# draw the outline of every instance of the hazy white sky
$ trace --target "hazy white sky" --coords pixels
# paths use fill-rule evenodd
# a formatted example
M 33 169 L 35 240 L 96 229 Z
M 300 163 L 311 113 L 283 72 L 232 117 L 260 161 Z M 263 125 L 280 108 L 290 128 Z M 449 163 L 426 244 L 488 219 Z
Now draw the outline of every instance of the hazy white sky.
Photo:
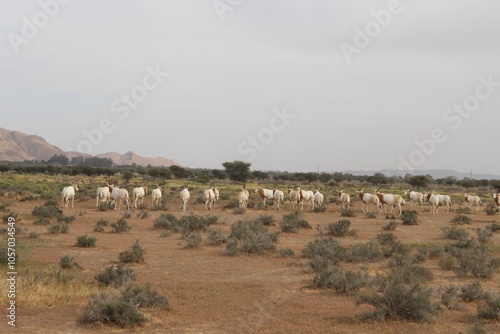
M 338 171 L 349 169 L 410 169 L 451 168 L 462 172 L 499 173 L 498 134 L 500 95 L 500 1 L 429 0 L 425 1 L 229 0 L 126 1 L 68 0 L 11 1 L 0 0 L 0 127 L 39 135 L 65 150 L 74 149 L 95 154 L 112 151 L 123 153 L 130 150 L 144 156 L 163 156 L 189 167 L 222 168 L 221 162 L 239 160 L 251 161 L 253 170 Z

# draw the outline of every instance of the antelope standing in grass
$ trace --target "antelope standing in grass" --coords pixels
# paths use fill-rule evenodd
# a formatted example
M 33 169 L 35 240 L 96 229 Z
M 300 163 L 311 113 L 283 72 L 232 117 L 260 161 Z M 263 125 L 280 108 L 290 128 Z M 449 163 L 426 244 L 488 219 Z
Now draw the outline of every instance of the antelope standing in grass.
M 374 205 L 378 207 L 379 209 L 379 214 L 381 214 L 381 210 L 380 203 L 378 196 L 368 193 L 364 193 L 363 190 L 366 185 L 363 185 L 360 189 L 355 192 L 357 192 L 359 197 L 362 202 L 362 211 L 366 214 L 365 205 L 367 210 L 369 206 L 370 205 Z
M 162 188 L 160 187 L 158 187 L 154 189 L 153 188 L 151 196 L 152 200 L 152 207 L 159 206 L 161 202 L 162 194 Z
M 134 188 L 132 192 L 133 194 L 132 198 L 134 202 L 134 208 L 137 208 L 137 203 L 139 200 L 140 205 L 143 205 L 145 195 L 147 194 L 147 187 L 145 186 L 143 187 L 138 187 Z
M 436 194 L 439 198 L 439 203 L 443 206 L 447 205 L 446 206 L 446 212 L 449 212 L 451 205 L 451 197 L 448 195 Z M 434 192 L 435 194 L 435 191 Z
M 494 200 L 494 204 L 495 202 L 497 209 L 500 205 L 500 199 L 499 188 L 498 190 L 497 188 L 496 193 L 492 194 Z M 500 210 L 499 213 L 500 215 Z
M 74 199 L 76 192 L 77 190 L 78 192 L 78 187 L 76 183 L 75 183 L 71 186 L 64 187 L 61 193 L 62 201 L 62 207 L 67 208 L 68 208 L 69 203 L 70 198 L 71 200 L 71 207 L 74 208 Z
M 405 192 L 406 197 L 411 203 L 411 208 L 416 202 L 417 206 L 419 202 L 422 207 L 423 207 L 423 201 L 424 197 L 423 193 L 414 191 L 409 190 L 411 189 L 406 189 Z
M 249 197 L 249 193 L 244 184 L 241 190 L 238 194 L 238 198 L 239 208 L 240 208 L 246 211 Z
M 315 188 L 316 188 L 314 194 L 314 202 L 316 206 L 320 207 L 323 205 L 324 199 L 324 195 L 320 192 L 319 191 L 319 187 L 316 183 Z
M 99 200 L 100 198 L 103 203 L 105 202 L 107 204 L 110 199 L 110 194 L 111 196 L 109 189 L 109 185 L 105 187 L 98 187 L 96 193 L 96 207 L 99 207 Z
M 188 188 L 188 186 L 187 183 L 182 191 L 181 189 L 180 196 L 182 203 L 182 211 L 185 212 L 187 211 L 187 207 L 188 201 L 190 198 L 190 194 Z
M 263 199 L 263 203 L 264 207 L 265 207 L 267 200 L 272 200 L 274 199 L 273 192 L 272 190 L 264 188 L 263 189 L 259 183 L 255 192 Z
M 284 194 L 282 190 L 277 189 L 277 184 L 274 185 L 273 194 L 274 201 L 273 206 L 273 208 L 276 208 L 277 210 L 281 210 L 282 205 L 283 207 L 284 198 Z
M 290 186 L 288 189 L 288 198 L 290 203 L 290 207 L 293 211 L 298 209 L 298 204 L 300 200 L 300 193 L 292 188 Z
M 302 190 L 299 185 L 299 188 L 298 186 L 297 190 L 299 193 L 300 194 L 299 201 L 301 204 L 301 210 L 303 210 L 304 201 L 308 203 L 306 210 L 309 210 L 309 208 L 312 204 L 312 209 L 313 211 L 315 206 L 314 199 L 314 193 L 311 191 Z
M 402 205 L 405 205 L 405 201 L 401 195 L 393 194 L 388 194 L 379 192 L 380 189 L 382 185 L 379 185 L 377 189 L 375 191 L 376 194 L 379 199 L 380 205 L 383 205 L 384 209 L 384 214 L 387 214 L 386 207 L 388 205 L 392 206 L 390 214 L 392 214 L 396 206 L 399 208 L 399 216 L 401 216 L 402 212 Z
M 350 201 L 351 199 L 349 193 L 345 192 L 345 189 L 340 189 L 342 190 L 338 191 L 338 195 L 341 209 L 345 209 L 349 210 L 350 206 Z
M 205 209 L 210 211 L 213 209 L 215 200 L 215 185 L 212 184 L 210 188 L 205 190 L 204 190 L 203 194 L 205 202 Z
M 125 201 L 127 205 L 127 210 L 129 210 L 129 194 L 127 189 L 122 189 L 117 186 L 110 185 L 109 188 L 111 194 L 112 202 L 112 206 L 114 203 L 114 209 L 117 210 L 117 202 L 119 203 L 118 205 L 118 209 L 120 208 L 123 200 L 125 200 Z
M 219 204 L 220 197 L 220 193 L 218 189 L 216 187 L 214 183 L 212 188 L 214 192 L 214 202 L 213 207 L 216 208 L 217 208 L 218 202 Z
M 468 207 L 470 203 L 472 206 L 476 205 L 476 211 L 478 211 L 481 203 L 481 200 L 479 196 L 475 196 L 469 195 L 466 193 L 464 193 L 464 197 L 467 208 Z
M 432 209 L 432 213 L 437 215 L 438 213 L 439 204 L 440 200 L 438 195 L 436 194 L 434 190 L 431 192 L 425 192 L 424 195 L 424 199 L 430 204 Z

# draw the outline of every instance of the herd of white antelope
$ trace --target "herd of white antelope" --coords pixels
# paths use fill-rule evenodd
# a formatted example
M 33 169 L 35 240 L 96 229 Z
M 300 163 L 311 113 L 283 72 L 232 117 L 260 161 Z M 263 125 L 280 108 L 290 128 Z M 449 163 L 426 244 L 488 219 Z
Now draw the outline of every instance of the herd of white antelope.
M 380 192 L 382 185 L 377 186 L 373 194 L 364 192 L 365 184 L 356 192 L 362 204 L 362 212 L 367 213 L 370 205 L 377 207 L 380 215 L 387 214 L 387 206 L 391 207 L 390 215 L 397 209 L 402 215 L 402 206 L 406 205 L 405 199 L 410 202 L 412 208 L 415 205 L 423 207 L 425 202 L 430 205 L 432 214 L 438 214 L 439 206 L 445 208 L 448 213 L 452 204 L 450 195 L 438 194 L 434 189 L 430 192 L 419 192 L 406 189 L 403 195 Z M 324 196 L 319 190 L 317 185 L 314 192 L 310 190 L 303 190 L 300 186 L 296 188 L 288 187 L 286 197 L 291 210 L 303 209 L 305 203 L 307 203 L 306 210 L 313 210 L 324 205 Z M 97 188 L 96 197 L 96 206 L 99 207 L 99 202 L 107 204 L 111 202 L 115 210 L 119 209 L 124 201 L 130 211 L 129 191 L 114 185 L 108 185 Z M 268 200 L 273 200 L 273 209 L 280 210 L 284 209 L 285 193 L 277 188 L 277 184 L 271 189 L 264 188 L 259 184 L 254 192 L 263 200 L 264 207 Z M 219 204 L 220 192 L 212 183 L 209 188 L 204 190 L 203 195 L 206 210 L 213 210 Z M 64 187 L 61 194 L 63 207 L 67 209 L 71 199 L 71 208 L 74 208 L 74 198 L 78 187 L 76 183 L 70 186 Z M 148 187 L 137 187 L 132 190 L 132 199 L 134 208 L 144 205 L 144 199 L 148 192 Z M 237 195 L 238 207 L 246 211 L 250 195 L 244 184 Z M 337 192 L 338 199 L 341 209 L 349 209 L 351 204 L 351 196 L 344 188 Z M 466 206 L 475 206 L 477 212 L 481 203 L 480 196 L 470 195 L 464 192 L 464 202 Z M 162 187 L 157 187 L 151 191 L 151 206 L 156 207 L 160 205 L 162 196 Z M 187 183 L 180 192 L 180 197 L 182 204 L 182 211 L 186 213 L 190 194 Z M 492 195 L 496 208 L 500 207 L 500 197 L 499 188 Z

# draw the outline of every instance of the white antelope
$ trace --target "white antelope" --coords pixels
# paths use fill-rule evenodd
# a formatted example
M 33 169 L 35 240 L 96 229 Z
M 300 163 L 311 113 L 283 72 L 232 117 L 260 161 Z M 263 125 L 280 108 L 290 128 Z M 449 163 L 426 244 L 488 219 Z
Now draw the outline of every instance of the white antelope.
M 61 193 L 62 199 L 62 207 L 67 208 L 68 208 L 69 201 L 71 198 L 71 207 L 74 208 L 74 199 L 75 195 L 78 190 L 77 184 L 75 183 L 71 186 L 64 187 Z
M 466 193 L 464 193 L 465 202 L 468 207 L 470 203 L 473 207 L 475 205 L 477 206 L 476 211 L 478 211 L 481 203 L 481 200 L 479 196 L 475 196 L 469 195 Z
M 145 195 L 147 194 L 147 187 L 145 186 L 143 187 L 138 187 L 134 188 L 132 192 L 133 194 L 132 198 L 134 201 L 134 208 L 137 208 L 137 202 L 139 201 L 141 206 L 142 205 L 143 205 Z
M 217 206 L 219 202 L 220 198 L 220 194 L 218 189 L 217 189 L 214 184 L 213 188 L 214 194 L 214 208 L 217 208 Z
M 288 197 L 290 204 L 291 211 L 292 210 L 297 210 L 298 208 L 298 204 L 300 200 L 300 194 L 298 191 L 294 190 L 291 188 L 289 188 L 288 191 Z
M 315 190 L 317 191 L 314 194 L 314 201 L 316 206 L 321 207 L 323 204 L 324 200 L 324 196 L 319 190 Z
M 341 209 L 345 209 L 349 210 L 350 206 L 350 201 L 351 199 L 349 193 L 345 192 L 345 190 L 344 189 L 340 189 L 342 190 L 338 191 L 339 200 L 341 208 Z
M 379 209 L 379 214 L 381 214 L 381 210 L 380 203 L 378 196 L 368 193 L 364 193 L 363 190 L 365 186 L 361 186 L 363 187 L 355 192 L 357 192 L 359 197 L 362 202 L 362 211 L 366 214 L 365 205 L 367 210 L 368 209 L 369 205 L 374 205 L 378 207 Z
M 154 189 L 153 188 L 151 196 L 152 200 L 152 207 L 158 206 L 161 204 L 162 192 L 162 188 L 160 187 L 158 187 Z
M 259 194 L 259 195 L 263 200 L 263 204 L 265 207 L 267 199 L 268 200 L 272 200 L 274 199 L 273 190 L 262 188 L 260 184 L 259 184 L 256 189 L 255 192 Z
M 406 197 L 411 203 L 411 207 L 413 207 L 416 202 L 417 206 L 419 202 L 422 207 L 423 205 L 424 193 L 414 191 L 410 191 L 410 189 L 406 189 L 405 192 Z
M 393 194 L 380 193 L 378 190 L 380 189 L 381 185 L 375 190 L 375 191 L 380 203 L 379 205 L 384 207 L 384 214 L 387 214 L 386 207 L 388 205 L 392 206 L 390 214 L 392 214 L 396 206 L 399 208 L 399 216 L 401 216 L 402 212 L 402 205 L 406 204 L 402 196 L 401 195 Z
M 498 191 L 498 190 L 497 188 L 496 193 L 492 194 L 493 198 L 497 208 L 500 206 L 500 195 Z M 500 215 L 500 210 L 499 213 Z
M 187 184 L 185 185 L 183 190 L 180 192 L 180 196 L 182 203 L 182 208 L 183 212 L 186 212 L 187 210 L 187 206 L 189 198 L 190 200 L 190 195 Z
M 284 192 L 276 188 L 277 186 L 276 184 L 273 190 L 273 195 L 274 201 L 273 208 L 276 208 L 277 210 L 281 210 L 282 205 L 283 207 L 284 197 Z
M 204 190 L 203 194 L 205 202 L 205 209 L 208 210 L 212 210 L 215 200 L 215 190 L 214 192 L 215 186 L 213 185 L 212 184 L 211 188 Z
M 246 211 L 249 198 L 249 193 L 245 186 L 244 185 L 242 189 L 238 194 L 238 198 L 239 208 L 240 208 Z
M 127 205 L 127 210 L 129 210 L 129 194 L 127 189 L 123 189 L 116 186 L 110 185 L 112 186 L 109 186 L 110 193 L 111 195 L 110 196 L 112 200 L 112 206 L 114 203 L 114 209 L 117 210 L 117 202 L 119 203 L 118 205 L 118 209 L 120 208 L 123 201 L 124 199 Z
M 97 188 L 96 197 L 96 207 L 100 206 L 99 205 L 99 199 L 104 203 L 105 201 L 106 205 L 110 199 L 110 194 L 111 196 L 109 189 L 109 185 L 105 187 L 99 187 Z
M 437 215 L 438 213 L 439 204 L 440 200 L 439 197 L 434 191 L 430 192 L 426 192 L 424 193 L 424 197 L 431 206 L 432 208 L 432 213 Z
M 451 197 L 448 195 L 436 194 L 439 198 L 439 203 L 443 206 L 447 205 L 446 206 L 447 209 L 446 212 L 449 212 L 451 205 Z
M 312 204 L 312 209 L 313 211 L 315 206 L 314 199 L 314 193 L 311 191 L 302 190 L 299 185 L 299 188 L 298 186 L 297 190 L 299 193 L 299 201 L 301 204 L 301 210 L 303 210 L 304 201 L 305 202 L 309 203 L 306 209 L 307 211 Z

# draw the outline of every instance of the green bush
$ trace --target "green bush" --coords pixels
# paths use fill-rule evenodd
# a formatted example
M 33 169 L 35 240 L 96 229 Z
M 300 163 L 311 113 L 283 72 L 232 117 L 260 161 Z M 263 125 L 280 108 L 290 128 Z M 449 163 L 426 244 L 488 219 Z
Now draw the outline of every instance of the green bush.
M 459 289 L 458 287 L 454 285 L 450 285 L 450 286 L 444 289 L 440 289 L 440 291 L 441 301 L 446 308 L 452 310 L 456 310 L 460 309 L 459 302 L 458 297 L 459 299 L 458 293 L 459 295 Z
M 392 231 L 396 229 L 398 225 L 399 224 L 395 221 L 392 221 L 390 222 L 386 225 L 383 227 L 381 228 L 385 231 Z
M 377 216 L 374 212 L 370 211 L 368 211 L 365 213 L 365 217 L 369 219 L 373 219 L 377 217 Z
M 100 219 L 96 224 L 94 227 L 94 231 L 98 232 L 102 232 L 104 231 L 104 227 L 109 225 L 109 222 L 103 219 Z
M 281 249 L 280 252 L 280 256 L 283 257 L 292 257 L 296 254 L 295 253 L 292 249 Z
M 309 242 L 305 249 L 302 251 L 302 255 L 309 260 L 308 264 L 314 272 L 319 272 L 331 266 L 338 265 L 346 256 L 346 250 L 340 245 L 338 241 L 330 237 L 331 238 L 325 238 L 317 239 L 311 242 Z
M 404 226 L 405 225 L 418 225 L 418 215 L 417 211 L 413 210 L 403 210 L 402 214 L 400 218 Z
M 169 299 L 162 295 L 152 287 L 149 283 L 144 286 L 132 285 L 127 286 L 127 287 L 123 294 L 123 300 L 133 305 L 137 305 L 139 307 L 156 308 L 165 309 L 169 309 Z
M 261 223 L 265 226 L 271 226 L 275 225 L 276 219 L 271 215 L 261 214 L 263 215 L 260 215 L 256 218 L 255 219 L 256 222 L 260 222 Z
M 331 267 L 320 272 L 313 278 L 313 286 L 320 287 L 330 288 L 339 293 L 352 293 L 360 290 L 360 289 L 369 285 L 371 281 L 369 274 L 365 271 L 346 271 L 337 267 Z
M 222 235 L 222 231 L 219 229 L 208 228 L 208 234 L 207 239 L 209 244 L 212 245 L 218 245 L 222 244 L 225 240 L 225 237 Z
M 114 233 L 120 233 L 127 232 L 132 228 L 128 223 L 124 217 L 122 217 L 115 223 L 111 223 L 110 225 L 112 228 Z
M 477 280 L 472 283 L 467 285 L 465 285 L 460 288 L 461 292 L 460 296 L 463 301 L 466 302 L 472 302 L 480 300 L 484 297 L 484 294 L 481 285 L 481 283 Z
M 200 246 L 202 239 L 200 233 L 196 232 L 190 232 L 192 233 L 188 233 L 184 238 L 187 242 L 187 244 L 183 247 L 187 249 L 193 248 L 196 248 Z
M 343 260 L 350 262 L 372 262 L 377 261 L 383 258 L 383 252 L 380 246 L 377 242 L 369 241 L 371 242 L 353 244 L 350 248 L 344 251 L 343 255 Z
M 458 214 L 450 220 L 451 223 L 456 224 L 462 225 L 465 224 L 470 224 L 472 220 L 470 217 L 463 215 Z
M 156 229 L 158 229 L 175 230 L 176 226 L 178 226 L 178 220 L 174 215 L 170 214 L 161 214 L 154 222 L 153 227 Z
M 63 216 L 63 211 L 56 205 L 50 205 L 46 206 L 36 207 L 32 210 L 32 215 L 37 217 L 54 218 L 58 218 Z
M 249 253 L 264 254 L 264 253 L 275 249 L 275 243 L 277 239 L 277 234 L 269 233 L 266 227 L 262 223 L 255 220 L 238 220 L 232 225 L 226 248 L 226 255 L 235 255 L 240 252 Z
M 119 253 L 119 260 L 124 263 L 141 263 L 145 261 L 144 258 L 144 254 L 145 250 L 139 245 L 138 240 L 130 247 L 130 248 L 125 251 Z
M 462 241 L 466 240 L 468 237 L 468 232 L 464 229 L 460 228 L 455 224 L 451 227 L 444 227 L 441 229 L 443 238 Z
M 500 295 L 496 294 L 497 295 L 486 294 L 484 299 L 484 303 L 479 303 L 477 307 L 478 318 L 482 319 L 486 319 L 498 321 L 500 320 Z
M 101 292 L 91 297 L 82 315 L 78 321 L 83 324 L 113 324 L 122 327 L 128 327 L 144 323 L 148 319 L 142 314 L 141 314 L 133 304 L 124 300 L 121 296 L 104 291 Z
M 128 285 L 131 281 L 135 280 L 135 274 L 132 269 L 125 267 L 124 263 L 119 263 L 121 264 L 108 266 L 105 271 L 96 275 L 95 278 L 100 285 L 105 286 L 120 287 Z
M 310 224 L 305 220 L 302 217 L 302 213 L 298 212 L 293 212 L 289 214 L 287 214 L 282 216 L 282 218 L 279 223 L 282 232 L 287 233 L 296 233 L 298 228 L 312 228 Z
M 85 235 L 78 236 L 77 239 L 76 246 L 81 247 L 95 247 L 95 246 L 97 239 L 93 237 L 88 237 L 86 233 Z
M 352 229 L 351 228 L 351 222 L 348 220 L 340 220 L 336 222 L 328 224 L 327 226 L 327 230 L 324 234 L 329 235 L 335 237 L 354 236 L 357 232 L 356 230 Z
M 491 203 L 490 203 L 485 207 L 484 211 L 485 211 L 487 215 L 492 216 L 497 214 L 497 209 L 495 204 Z
M 346 208 L 342 209 L 341 210 L 341 216 L 344 217 L 356 217 L 356 216 L 352 210 L 348 209 L 344 209 Z
M 74 269 L 78 267 L 78 265 L 74 257 L 73 256 L 65 255 L 60 260 L 60 267 L 63 269 Z
M 28 237 L 31 238 L 37 238 L 41 235 L 36 231 L 30 231 Z

